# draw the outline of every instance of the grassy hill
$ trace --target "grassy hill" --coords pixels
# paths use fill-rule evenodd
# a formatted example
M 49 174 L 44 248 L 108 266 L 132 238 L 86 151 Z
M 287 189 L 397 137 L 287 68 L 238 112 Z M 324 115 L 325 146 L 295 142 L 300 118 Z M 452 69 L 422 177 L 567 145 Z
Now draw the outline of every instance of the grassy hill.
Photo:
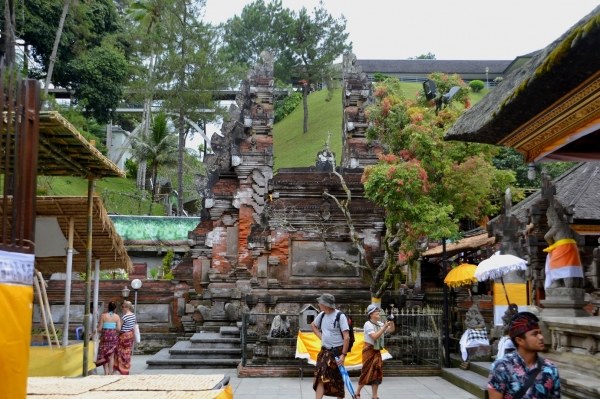
M 302 103 L 284 119 L 276 124 L 273 131 L 274 139 L 274 152 L 275 156 L 274 165 L 275 170 L 282 168 L 315 166 L 317 152 L 324 148 L 328 132 L 331 133 L 330 145 L 336 156 L 336 162 L 338 166 L 341 161 L 342 131 L 342 90 L 339 88 L 334 91 L 332 101 L 325 102 L 328 93 L 326 90 L 314 92 L 308 96 L 308 132 L 303 134 L 303 108 Z M 423 86 L 419 83 L 402 82 L 402 86 L 406 97 L 412 97 Z M 487 92 L 486 88 L 482 92 L 476 93 L 471 92 L 470 97 L 472 105 L 478 102 Z

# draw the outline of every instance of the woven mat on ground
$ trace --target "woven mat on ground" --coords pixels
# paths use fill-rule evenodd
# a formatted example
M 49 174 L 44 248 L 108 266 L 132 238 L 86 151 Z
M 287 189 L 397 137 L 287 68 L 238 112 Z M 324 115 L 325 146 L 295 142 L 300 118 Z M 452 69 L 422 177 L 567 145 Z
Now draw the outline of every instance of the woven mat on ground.
M 119 380 L 122 376 L 90 376 L 83 378 L 46 377 L 32 377 L 28 378 L 27 395 L 73 395 L 85 393 L 89 391 L 115 382 Z
M 233 398 L 231 391 L 231 386 L 225 389 L 206 391 L 195 392 L 191 391 L 129 391 L 125 393 L 136 399 L 226 399 Z M 115 399 L 123 399 L 125 392 L 121 391 L 92 391 L 75 395 L 28 395 L 27 399 Z
M 212 390 L 224 377 L 223 373 L 214 375 L 134 375 L 124 376 L 117 381 L 113 383 L 105 385 L 95 390 L 108 391 L 203 391 Z

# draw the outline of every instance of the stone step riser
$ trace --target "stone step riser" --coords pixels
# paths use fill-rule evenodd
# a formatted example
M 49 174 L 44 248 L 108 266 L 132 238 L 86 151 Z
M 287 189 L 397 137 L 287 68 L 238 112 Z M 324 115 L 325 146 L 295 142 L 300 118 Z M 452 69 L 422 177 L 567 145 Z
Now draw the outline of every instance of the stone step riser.
M 470 366 L 470 370 L 484 377 L 489 377 L 490 370 L 489 367 L 483 366 L 476 363 L 471 363 Z
M 471 371 L 466 371 L 458 369 L 442 369 L 442 378 L 456 386 L 472 394 L 480 399 L 488 399 L 488 393 L 486 385 L 483 380 L 485 379 L 478 374 Z M 456 371 L 460 372 L 457 376 Z M 479 384 L 475 382 L 473 381 L 479 381 Z
M 168 353 L 172 356 L 177 355 L 187 355 L 196 356 L 202 358 L 212 356 L 216 356 L 217 358 L 220 356 L 228 356 L 241 357 L 241 350 L 237 349 L 223 349 L 219 350 L 209 349 L 191 349 L 188 348 L 184 349 L 170 349 Z
M 196 349 L 236 349 L 241 352 L 241 345 L 239 344 L 227 343 L 191 343 L 189 348 Z
M 179 353 L 181 354 L 176 354 L 170 353 L 170 359 L 199 359 L 232 360 L 236 360 L 237 358 L 238 364 L 241 360 L 241 354 L 239 353 L 234 355 L 226 354 L 187 354 Z

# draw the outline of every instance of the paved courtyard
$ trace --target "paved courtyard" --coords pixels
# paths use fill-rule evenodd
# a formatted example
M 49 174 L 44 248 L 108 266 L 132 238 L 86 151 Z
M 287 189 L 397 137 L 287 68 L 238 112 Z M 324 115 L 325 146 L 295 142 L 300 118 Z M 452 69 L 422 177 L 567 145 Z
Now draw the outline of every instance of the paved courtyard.
M 150 356 L 133 356 L 131 374 L 159 375 L 164 374 L 224 374 L 231 377 L 230 381 L 234 394 L 234 399 L 273 399 L 277 398 L 288 399 L 309 399 L 315 397 L 312 387 L 312 379 L 310 375 L 301 380 L 297 378 L 237 378 L 237 369 L 148 369 L 146 363 Z M 453 385 L 439 377 L 384 377 L 384 381 L 378 392 L 379 399 L 413 398 L 424 399 L 475 399 L 475 396 Z M 372 399 L 370 387 L 365 387 L 361 393 L 361 399 Z M 358 381 L 357 377 L 353 377 L 352 382 L 356 388 Z M 98 373 L 102 375 L 102 368 L 98 368 Z M 346 398 L 351 398 L 347 393 Z

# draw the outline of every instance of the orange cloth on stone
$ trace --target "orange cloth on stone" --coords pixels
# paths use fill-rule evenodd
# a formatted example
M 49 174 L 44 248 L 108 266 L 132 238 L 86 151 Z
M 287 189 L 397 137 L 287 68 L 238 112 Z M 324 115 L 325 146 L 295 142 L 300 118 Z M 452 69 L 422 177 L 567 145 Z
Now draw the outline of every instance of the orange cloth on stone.
M 553 270 L 564 267 L 573 266 L 582 266 L 582 264 L 576 242 L 572 239 L 564 239 L 558 241 L 544 250 L 545 252 L 549 252 L 551 256 L 550 259 L 549 268 Z

